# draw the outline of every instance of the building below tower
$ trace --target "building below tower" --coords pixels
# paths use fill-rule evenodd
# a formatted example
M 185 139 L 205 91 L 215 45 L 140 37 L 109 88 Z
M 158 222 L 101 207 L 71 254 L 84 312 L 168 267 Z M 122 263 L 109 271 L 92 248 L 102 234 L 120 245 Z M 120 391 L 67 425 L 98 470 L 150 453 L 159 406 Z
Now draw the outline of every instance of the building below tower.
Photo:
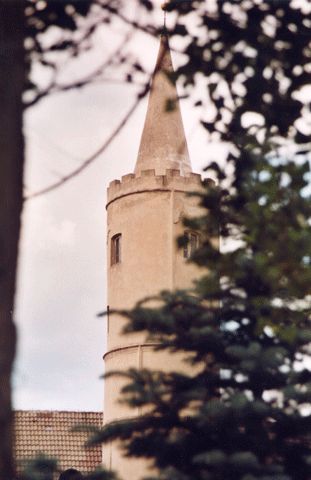
M 74 468 L 86 474 L 92 472 L 102 464 L 102 450 L 100 445 L 89 447 L 84 446 L 91 435 L 92 428 L 100 428 L 103 422 L 103 412 L 58 411 L 18 410 L 14 412 L 14 422 L 15 440 L 14 450 L 17 473 L 20 474 L 29 466 L 29 462 L 42 455 L 47 458 L 57 461 L 59 471 L 63 471 L 70 468 Z M 91 430 L 76 431 L 73 429 L 79 425 L 89 426 Z M 58 473 L 54 476 L 58 479 Z

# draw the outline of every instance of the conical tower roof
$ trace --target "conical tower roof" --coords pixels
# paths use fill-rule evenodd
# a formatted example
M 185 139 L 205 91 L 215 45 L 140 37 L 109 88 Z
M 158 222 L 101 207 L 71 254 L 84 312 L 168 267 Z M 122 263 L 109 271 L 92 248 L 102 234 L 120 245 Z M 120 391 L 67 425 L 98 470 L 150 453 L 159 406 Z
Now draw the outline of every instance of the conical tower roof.
M 156 174 L 165 174 L 166 169 L 178 169 L 181 175 L 186 175 L 192 171 L 187 145 L 181 114 L 176 85 L 169 80 L 168 73 L 173 72 L 173 68 L 167 35 L 162 35 L 155 69 L 153 74 L 147 112 L 139 149 L 135 170 L 135 174 L 140 174 L 142 170 L 155 169 Z M 174 106 L 173 110 L 167 110 L 168 101 L 172 101 Z

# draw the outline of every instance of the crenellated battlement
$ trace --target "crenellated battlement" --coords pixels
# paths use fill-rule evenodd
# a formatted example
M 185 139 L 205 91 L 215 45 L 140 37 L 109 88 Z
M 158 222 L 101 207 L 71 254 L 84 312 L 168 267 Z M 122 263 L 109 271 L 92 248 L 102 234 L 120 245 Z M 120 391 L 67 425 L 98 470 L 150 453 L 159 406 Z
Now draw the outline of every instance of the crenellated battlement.
M 146 191 L 156 191 L 179 190 L 185 192 L 190 192 L 201 189 L 204 184 L 211 182 L 214 183 L 213 180 L 209 179 L 202 180 L 201 175 L 196 173 L 190 173 L 186 176 L 181 175 L 179 170 L 171 169 L 167 169 L 165 175 L 157 175 L 154 169 L 150 169 L 144 170 L 139 175 L 133 174 L 129 174 L 122 176 L 121 180 L 115 180 L 110 183 L 107 192 L 107 205 L 118 198 L 123 196 Z

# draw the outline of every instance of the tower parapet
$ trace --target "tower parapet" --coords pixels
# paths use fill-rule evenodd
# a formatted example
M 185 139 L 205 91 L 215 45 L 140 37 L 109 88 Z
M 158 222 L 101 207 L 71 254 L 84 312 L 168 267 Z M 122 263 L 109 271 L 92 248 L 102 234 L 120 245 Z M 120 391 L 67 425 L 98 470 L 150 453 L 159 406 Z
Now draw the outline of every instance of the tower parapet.
M 202 188 L 202 182 L 201 175 L 196 173 L 190 173 L 186 176 L 181 175 L 179 170 L 171 169 L 167 169 L 165 175 L 157 175 L 155 169 L 149 169 L 147 170 L 143 170 L 139 175 L 133 174 L 124 175 L 121 180 L 115 180 L 110 183 L 107 192 L 107 206 L 115 200 L 123 196 L 128 195 L 142 193 L 146 191 L 166 191 L 173 190 L 185 192 L 191 192 L 199 190 Z M 210 180 L 204 180 L 203 183 L 212 181 Z

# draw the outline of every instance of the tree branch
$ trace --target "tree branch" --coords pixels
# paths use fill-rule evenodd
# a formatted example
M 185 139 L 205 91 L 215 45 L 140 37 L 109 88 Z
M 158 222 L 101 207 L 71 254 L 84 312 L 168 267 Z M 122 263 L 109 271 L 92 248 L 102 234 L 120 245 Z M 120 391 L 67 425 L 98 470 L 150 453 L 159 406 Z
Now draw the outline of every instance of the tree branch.
M 110 66 L 116 57 L 121 53 L 123 49 L 127 44 L 133 35 L 133 30 L 125 35 L 122 41 L 119 45 L 103 63 L 93 72 L 88 75 L 82 79 L 71 84 L 65 85 L 59 85 L 56 80 L 56 74 L 53 75 L 53 79 L 50 84 L 46 89 L 39 91 L 33 99 L 28 102 L 24 102 L 24 107 L 28 108 L 33 106 L 46 96 L 54 93 L 58 93 L 70 90 L 76 88 L 80 88 L 90 83 L 95 80 L 98 76 L 102 74 L 106 68 Z
M 104 5 L 102 4 L 101 0 L 96 0 L 96 4 L 107 11 L 111 14 L 114 15 L 128 25 L 132 26 L 136 31 L 138 30 L 148 34 L 154 37 L 158 37 L 158 29 L 154 27 L 151 25 L 143 25 L 134 20 L 132 20 L 128 18 L 124 15 L 116 8 L 112 6 L 108 3 Z
M 68 174 L 64 176 L 58 181 L 47 186 L 42 189 L 32 193 L 24 197 L 24 201 L 38 197 L 57 189 L 78 175 L 93 163 L 108 147 L 117 136 L 136 110 L 142 99 L 145 97 L 149 90 L 149 81 L 143 91 L 138 94 L 133 104 L 117 126 L 111 133 L 106 140 L 102 146 L 97 150 L 89 157 L 77 168 L 73 170 Z

